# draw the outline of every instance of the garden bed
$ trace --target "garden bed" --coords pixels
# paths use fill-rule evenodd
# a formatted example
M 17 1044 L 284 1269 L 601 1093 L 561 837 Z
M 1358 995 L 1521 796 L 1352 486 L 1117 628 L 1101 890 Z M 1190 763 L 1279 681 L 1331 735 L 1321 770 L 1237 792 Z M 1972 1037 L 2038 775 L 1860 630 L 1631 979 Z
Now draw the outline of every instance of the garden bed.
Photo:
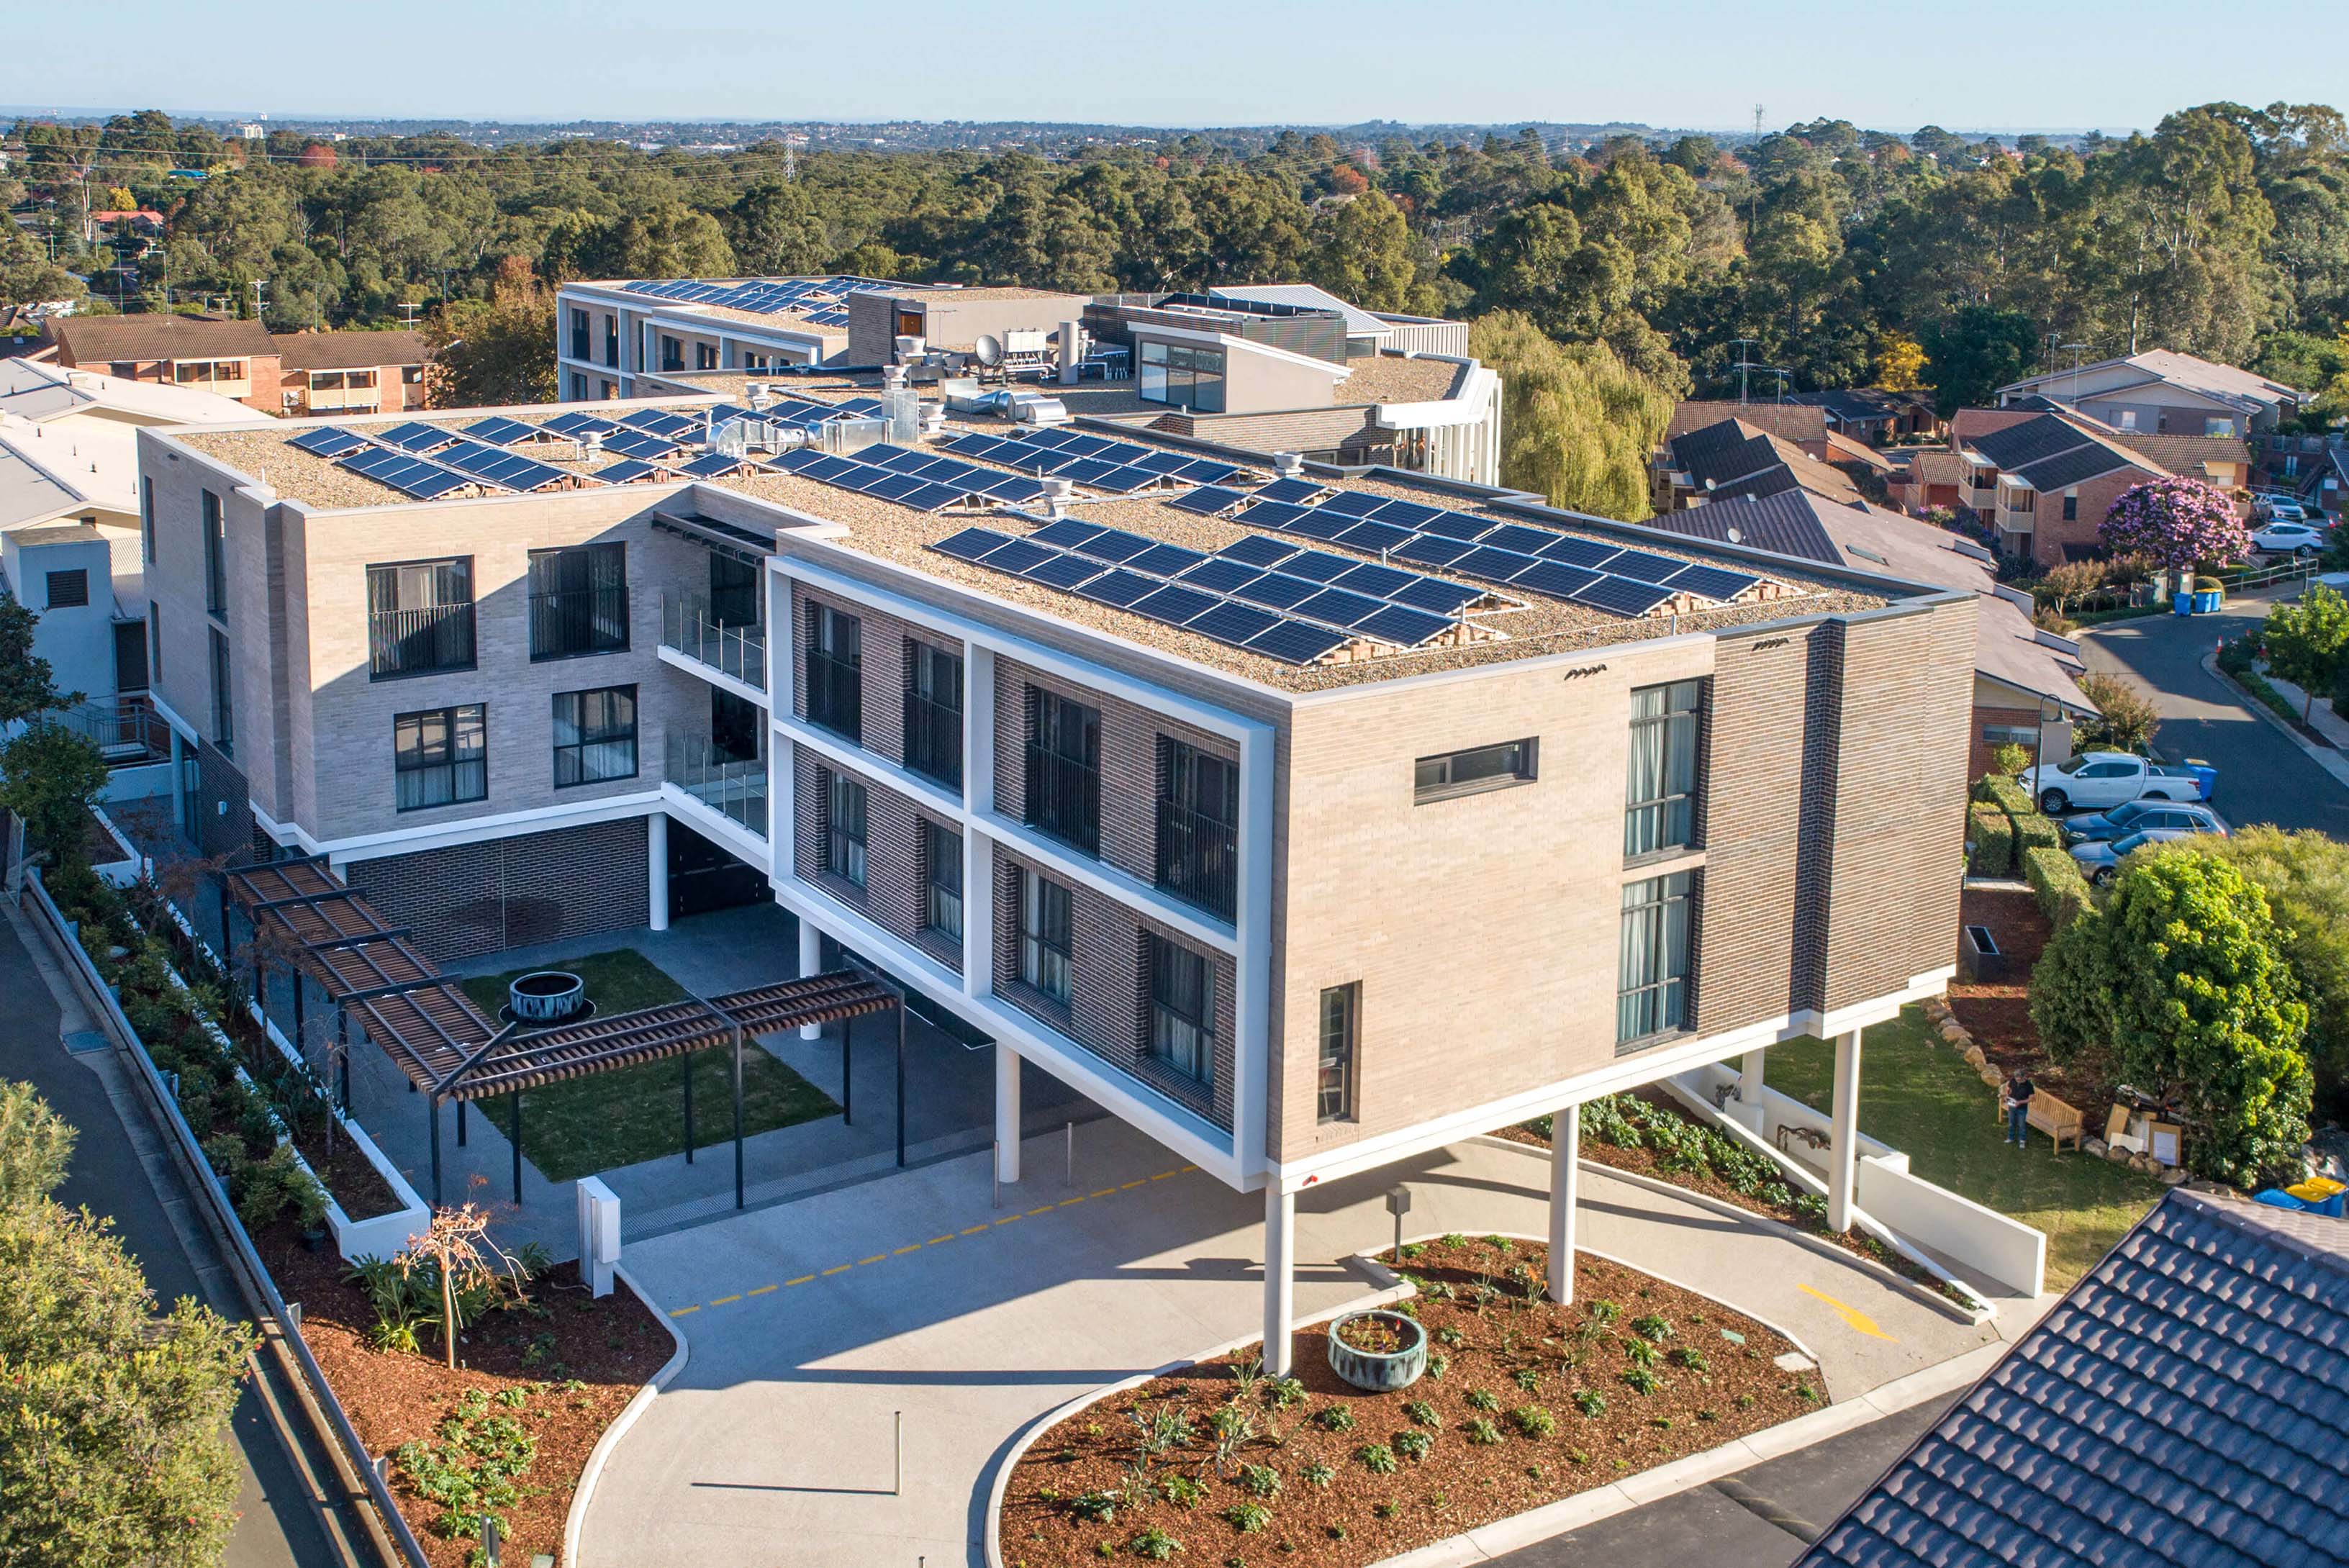
M 2028 1070 L 2036 1087 L 2062 1099 L 2095 1120 L 2091 1131 L 2101 1130 L 2101 1109 L 2113 1101 L 2113 1086 L 2087 1071 L 2085 1063 L 2059 1068 L 2047 1057 L 2030 1016 L 2030 975 L 2052 934 L 2052 925 L 2034 893 L 2022 889 L 1967 887 L 1961 894 L 1961 923 L 1988 926 L 2002 952 L 2012 958 L 2015 979 L 1990 985 L 1954 977 L 1946 990 L 1951 1011 L 1982 1049 L 1988 1063 L 2008 1075 L 2019 1068 Z
M 560 1557 L 565 1521 L 588 1455 L 606 1428 L 674 1351 L 674 1341 L 655 1315 L 624 1284 L 601 1301 L 589 1297 L 568 1263 L 542 1271 L 531 1288 L 533 1306 L 491 1312 L 460 1334 L 460 1369 L 447 1369 L 429 1327 L 421 1352 L 376 1349 L 369 1341 L 378 1318 L 368 1297 L 331 1253 L 306 1252 L 293 1226 L 280 1221 L 255 1236 L 256 1248 L 286 1300 L 301 1302 L 303 1336 L 370 1454 L 392 1454 L 391 1491 L 435 1568 L 463 1568 L 478 1543 L 480 1500 L 450 1506 L 424 1495 L 423 1485 L 438 1483 L 460 1500 L 468 1480 L 480 1491 L 481 1466 L 528 1458 L 510 1478 L 516 1495 L 494 1508 L 505 1529 L 504 1562 L 526 1564 L 536 1552 Z
M 1429 1332 L 1430 1374 L 1397 1393 L 1364 1394 L 1330 1372 L 1323 1328 L 1296 1332 L 1296 1377 L 1279 1383 L 1252 1377 L 1253 1347 L 1154 1378 L 1097 1401 L 1036 1436 L 1006 1480 L 999 1535 L 1004 1568 L 1067 1568 L 1123 1555 L 1217 1563 L 1356 1568 L 1718 1446 L 1817 1408 L 1824 1398 L 1816 1371 L 1782 1371 L 1774 1359 L 1797 1348 L 1781 1335 L 1707 1298 L 1586 1253 L 1577 1257 L 1575 1304 L 1562 1308 L 1540 1297 L 1547 1249 L 1538 1242 L 1453 1236 L 1405 1246 L 1399 1268 L 1420 1290 L 1404 1306 Z

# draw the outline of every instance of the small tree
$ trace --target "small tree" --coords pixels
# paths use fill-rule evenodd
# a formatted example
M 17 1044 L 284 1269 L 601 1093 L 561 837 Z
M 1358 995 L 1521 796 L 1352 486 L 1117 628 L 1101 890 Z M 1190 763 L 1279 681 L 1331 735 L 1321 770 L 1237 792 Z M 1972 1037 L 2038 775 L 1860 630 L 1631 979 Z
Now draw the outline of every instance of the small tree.
M 456 1369 L 454 1345 L 461 1322 L 459 1315 L 460 1297 L 481 1288 L 495 1288 L 516 1273 L 514 1260 L 488 1237 L 489 1212 L 469 1202 L 458 1209 L 438 1208 L 425 1232 L 412 1236 L 395 1260 L 404 1277 L 429 1269 L 436 1277 L 443 1308 L 440 1326 L 447 1367 Z
M 2282 931 L 2279 940 L 2309 1006 L 2310 1016 L 2303 1048 L 2313 1072 L 2317 1103 L 2329 1119 L 2349 1119 L 2349 844 L 2316 830 L 2287 832 L 2267 825 L 2237 830 L 2230 837 L 2196 841 L 2199 851 L 2232 866 L 2263 893 Z
M 2116 498 L 2098 527 L 2099 541 L 2116 552 L 2142 555 L 2161 570 L 2182 573 L 2205 562 L 2220 562 L 2238 558 L 2250 548 L 2250 537 L 2233 504 L 2222 491 L 2206 482 L 2183 476 L 2166 476 L 2134 485 Z
M 2106 749 L 2144 753 L 2160 723 L 2157 709 L 2137 689 L 2117 677 L 2092 674 L 2079 680 L 2080 690 L 2099 710 L 2096 716 L 2080 721 L 2075 728 L 2075 743 L 2078 750 Z
M 2106 585 L 2106 569 L 2104 563 L 2096 562 L 2070 562 L 2054 567 L 2044 573 L 2034 586 L 2034 593 L 2059 616 L 2067 616 L 2072 605 Z
M 2268 613 L 2261 634 L 2269 665 L 2273 673 L 2303 690 L 2303 718 L 2310 717 L 2316 694 L 2332 692 L 2344 648 L 2349 648 L 2349 601 L 2323 583 L 2313 583 L 2298 600 L 2274 604 Z
M 51 1109 L 30 1084 L 0 1082 L 0 1207 L 9 1207 L 47 1198 L 63 1181 L 76 1140 L 75 1130 Z
M 36 722 L 0 745 L 0 804 L 24 820 L 29 837 L 54 854 L 77 842 L 89 805 L 107 780 L 106 762 L 94 741 L 56 722 Z
M 2313 1083 L 2301 1047 L 2310 1014 L 2282 950 L 2290 934 L 2278 930 L 2264 895 L 2234 867 L 2189 843 L 2127 861 L 2104 910 L 2083 913 L 2051 942 L 2033 974 L 2032 1015 L 2044 1042 L 2059 1063 L 2110 1049 L 2112 1068 L 2126 1081 L 2185 1106 L 2192 1125 L 2187 1143 L 2187 1162 L 2200 1174 L 2241 1185 L 2293 1168 L 2307 1133 Z
M 33 653 L 33 641 L 38 616 L 11 596 L 0 595 L 0 729 L 57 707 L 73 706 L 82 700 L 81 693 L 58 693 L 49 662 Z

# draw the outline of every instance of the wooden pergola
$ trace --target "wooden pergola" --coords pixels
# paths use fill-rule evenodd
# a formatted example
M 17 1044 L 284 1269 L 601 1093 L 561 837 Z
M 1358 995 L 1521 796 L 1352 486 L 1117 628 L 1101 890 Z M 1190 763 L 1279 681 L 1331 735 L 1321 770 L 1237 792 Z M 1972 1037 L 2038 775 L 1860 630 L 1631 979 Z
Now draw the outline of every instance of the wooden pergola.
M 222 932 L 232 903 L 289 953 L 296 973 L 315 979 L 336 1008 L 338 1036 L 347 1044 L 347 1020 L 356 1010 L 365 1028 L 428 1100 L 434 1205 L 441 1202 L 440 1106 L 457 1102 L 459 1143 L 464 1143 L 466 1105 L 472 1100 L 510 1096 L 514 1202 L 522 1202 L 522 1093 L 554 1082 L 680 1057 L 687 1162 L 694 1157 L 691 1053 L 721 1046 L 730 1047 L 736 1203 L 745 1203 L 742 1052 L 748 1036 L 848 1020 L 895 1008 L 898 1016 L 897 1162 L 905 1161 L 905 994 L 883 976 L 862 966 L 541 1027 L 492 1022 L 409 942 L 409 931 L 385 923 L 362 896 L 339 880 L 320 856 L 261 863 L 223 872 Z M 302 1032 L 302 985 L 294 986 L 295 1037 Z M 348 1109 L 347 1057 L 336 1093 Z M 265 995 L 264 970 L 255 964 L 255 998 Z M 848 1046 L 843 1034 L 843 1116 Z

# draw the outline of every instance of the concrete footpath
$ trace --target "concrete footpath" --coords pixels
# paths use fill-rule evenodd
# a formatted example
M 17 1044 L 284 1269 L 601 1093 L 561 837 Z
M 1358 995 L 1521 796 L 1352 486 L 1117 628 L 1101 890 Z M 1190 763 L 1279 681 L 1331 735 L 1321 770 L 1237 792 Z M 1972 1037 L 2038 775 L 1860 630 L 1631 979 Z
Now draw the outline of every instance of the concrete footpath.
M 1025 1181 L 992 1208 L 988 1159 L 978 1155 L 678 1233 L 628 1249 L 627 1266 L 688 1339 L 688 1366 L 617 1444 L 587 1512 L 581 1560 L 588 1565 L 976 1562 L 988 1483 L 1013 1440 L 1033 1419 L 1083 1391 L 1255 1333 L 1261 1321 L 1261 1201 L 1178 1165 L 1161 1147 L 1112 1120 L 1080 1128 L 1074 1182 L 1065 1180 L 1057 1139 L 1030 1142 Z M 1868 1266 L 1793 1243 L 1774 1229 L 1584 1169 L 1581 1244 L 1709 1294 L 1785 1328 L 1813 1348 L 1837 1401 L 1994 1342 L 1998 1336 L 1909 1295 Z M 1386 1244 L 1392 1230 L 1381 1199 L 1400 1180 L 1413 1191 L 1411 1233 L 1541 1232 L 1547 1205 L 1547 1151 L 1475 1140 L 1392 1170 L 1314 1190 L 1299 1199 L 1296 1311 L 1324 1314 L 1373 1288 L 1340 1260 Z M 895 1490 L 894 1419 L 905 1419 L 904 1490 Z

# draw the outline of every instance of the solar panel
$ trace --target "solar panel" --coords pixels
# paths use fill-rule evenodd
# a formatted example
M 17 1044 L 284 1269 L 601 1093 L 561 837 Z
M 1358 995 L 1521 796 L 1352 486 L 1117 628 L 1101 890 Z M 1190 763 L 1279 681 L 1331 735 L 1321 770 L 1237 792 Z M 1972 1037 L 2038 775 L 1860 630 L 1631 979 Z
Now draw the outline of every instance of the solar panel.
M 1389 504 L 1387 499 L 1359 491 L 1340 492 L 1321 504 L 1321 510 L 1331 514 L 1360 519 L 1369 517 Z
M 1284 542 L 1257 535 L 1247 535 L 1217 550 L 1216 554 L 1253 566 L 1268 567 L 1297 553 L 1299 548 Z
M 1170 472 L 1170 477 L 1190 483 L 1207 485 L 1223 485 L 1243 474 L 1240 469 L 1215 459 L 1192 459 Z
M 1235 645 L 1242 645 L 1280 624 L 1280 617 L 1269 612 L 1247 604 L 1225 600 L 1187 624 L 1185 628 Z
M 1671 578 L 1668 584 L 1676 591 L 1686 591 L 1725 603 L 1733 601 L 1763 581 L 1758 576 L 1703 564 L 1692 564 Z
M 1064 518 L 1048 524 L 1028 536 L 1034 542 L 1061 549 L 1075 549 L 1108 531 L 1102 526 Z
M 455 443 L 460 438 L 453 432 L 418 421 L 405 421 L 376 434 L 376 440 L 414 453 L 430 452 Z
M 1271 571 L 1254 582 L 1241 585 L 1232 591 L 1235 597 L 1277 609 L 1288 609 L 1323 591 L 1321 584 Z
M 1299 615 L 1343 626 L 1355 626 L 1386 606 L 1383 601 L 1367 595 L 1332 587 L 1296 605 L 1293 612 Z
M 517 491 L 529 491 L 562 484 L 571 477 L 565 470 L 522 455 L 480 442 L 462 440 L 435 455 L 437 461 Z
M 1573 595 L 1576 601 L 1620 615 L 1636 617 L 1646 614 L 1672 597 L 1671 589 L 1629 578 L 1603 574 Z
M 1365 563 L 1353 568 L 1335 580 L 1337 585 L 1385 599 L 1392 598 L 1396 592 L 1416 580 L 1415 574 L 1372 563 Z
M 632 458 L 596 471 L 593 477 L 605 483 L 626 484 L 649 479 L 668 480 L 671 471 Z
M 1055 428 L 1044 428 L 1029 432 L 1017 438 L 1017 444 L 1053 449 L 1058 449 L 1071 442 L 1081 438 L 1080 432 Z
M 1242 518 L 1249 526 L 1285 531 L 1292 529 L 1301 521 L 1313 516 L 1310 509 L 1289 502 L 1269 502 L 1258 501 L 1242 514 Z
M 1334 581 L 1361 563 L 1348 558 L 1323 552 L 1301 549 L 1298 553 L 1281 563 L 1280 570 L 1287 573 L 1326 583 Z
M 1159 483 L 1163 476 L 1139 466 L 1128 464 L 1114 467 L 1096 479 L 1087 481 L 1094 488 L 1118 494 L 1131 494 Z
M 1378 521 L 1392 526 L 1409 526 L 1422 532 L 1464 541 L 1479 541 L 1495 527 L 1490 520 L 1459 512 L 1419 508 L 1416 503 L 1396 503 L 1380 514 Z M 1433 515 L 1419 515 L 1429 511 Z
M 1391 552 L 1394 557 L 1426 565 L 1444 566 L 1474 552 L 1475 546 L 1463 542 L 1446 539 L 1438 536 L 1423 534 L 1413 537 L 1397 547 Z
M 1123 562 L 1154 547 L 1154 542 L 1127 531 L 1108 529 L 1082 547 L 1082 552 L 1112 562 Z
M 448 468 L 388 448 L 370 447 L 336 459 L 337 464 L 418 500 L 429 500 L 481 482 Z
M 1226 594 L 1242 584 L 1254 582 L 1262 574 L 1261 570 L 1225 557 L 1212 557 L 1181 573 L 1179 580 L 1202 590 Z
M 862 493 L 869 494 L 882 500 L 894 501 L 924 487 L 926 481 L 910 475 L 884 469 L 884 477 L 862 487 Z
M 1598 579 L 1601 574 L 1559 562 L 1544 560 L 1537 562 L 1512 580 L 1511 585 L 1561 598 L 1570 597 Z
M 697 432 L 702 428 L 700 420 L 667 411 L 650 409 L 637 409 L 621 417 L 619 424 L 655 434 L 681 438 Z
M 1178 510 L 1203 515 L 1214 516 L 1227 511 L 1245 499 L 1243 492 L 1218 485 L 1209 485 L 1185 492 L 1173 499 L 1170 504 Z
M 1369 552 L 1384 553 L 1418 536 L 1407 530 L 1391 526 L 1381 521 L 1354 521 L 1337 535 L 1338 542 Z
M 956 488 L 919 482 L 916 489 L 898 498 L 898 504 L 925 512 L 934 512 L 968 498 L 968 492 Z
M 880 467 L 907 470 L 926 467 L 935 459 L 935 455 L 884 443 L 859 450 L 855 455 L 858 459 Z
M 686 476 L 699 479 L 714 479 L 727 477 L 754 466 L 743 459 L 713 451 L 682 465 L 678 471 Z
M 1005 443 L 991 436 L 975 432 L 963 434 L 942 443 L 942 449 L 968 457 L 987 457 L 991 455 L 995 448 Z
M 807 477 L 826 483 L 836 483 L 857 471 L 864 466 L 837 456 L 824 454 L 798 469 Z
M 1316 508 L 1303 508 L 1303 514 L 1291 523 L 1288 531 L 1313 539 L 1333 542 L 1359 523 L 1344 518 L 1329 516 Z
M 1482 590 L 1433 577 L 1420 577 L 1388 596 L 1392 602 L 1437 614 L 1454 615 L 1485 595 Z
M 1030 501 L 1043 495 L 1043 488 L 1038 481 L 1026 476 L 1007 474 L 999 476 L 970 488 L 988 496 L 1018 504 Z
M 1186 466 L 1192 460 L 1183 453 L 1161 449 L 1147 451 L 1141 457 L 1131 460 L 1131 466 L 1143 468 L 1163 475 L 1170 474 Z
M 1108 572 L 1086 583 L 1076 591 L 1083 596 L 1123 608 L 1164 586 L 1154 579 L 1121 569 Z
M 1568 564 L 1591 570 L 1599 569 L 1609 560 L 1621 552 L 1621 548 L 1576 537 L 1561 535 L 1553 542 L 1544 547 L 1539 552 L 1544 558 L 1564 562 Z
M 1054 477 L 1065 479 L 1073 483 L 1096 485 L 1119 469 L 1117 465 L 1102 459 L 1085 457 L 1069 457 L 1060 454 L 1061 460 L 1055 465 L 1042 470 Z
M 1164 577 L 1171 577 L 1206 560 L 1205 553 L 1170 544 L 1159 543 L 1140 554 L 1128 559 L 1125 564 L 1134 570 L 1146 572 Z
M 795 472 L 804 470 L 818 463 L 832 460 L 829 456 L 812 448 L 802 447 L 786 451 L 773 459 L 771 466 L 786 471 Z
M 1284 620 L 1248 641 L 1247 649 L 1284 662 L 1299 665 L 1309 664 L 1343 646 L 1351 640 L 1346 634 L 1297 621 Z
M 616 452 L 623 456 L 650 459 L 666 457 L 677 451 L 680 443 L 669 438 L 643 431 L 623 429 L 604 438 L 603 446 L 605 450 Z
M 1327 487 L 1301 479 L 1282 477 L 1262 486 L 1253 492 L 1259 500 L 1301 504 L 1324 494 Z
M 1133 612 L 1179 626 L 1205 613 L 1220 602 L 1214 595 L 1178 584 L 1168 584 L 1129 605 Z
M 1479 546 L 1453 563 L 1453 569 L 1472 575 L 1507 583 L 1535 563 L 1535 558 L 1516 552 Z
M 462 428 L 461 434 L 471 438 L 501 447 L 537 438 L 539 434 L 537 428 L 523 422 L 503 416 L 493 416 Z
M 1356 624 L 1356 630 L 1407 648 L 1419 646 L 1452 630 L 1454 623 L 1444 616 L 1403 606 L 1389 604 Z
M 1538 553 L 1560 536 L 1552 531 L 1516 523 L 1506 523 L 1479 536 L 1477 542 L 1482 544 L 1527 554 Z
M 1683 561 L 1642 551 L 1625 549 L 1607 561 L 1605 571 L 1609 574 L 1652 583 L 1662 583 L 1691 563 Z
M 342 428 L 328 427 L 306 430 L 288 441 L 298 449 L 330 459 L 367 447 L 371 444 L 355 433 Z
M 957 559 L 975 562 L 1010 541 L 1012 537 L 989 529 L 972 527 L 931 544 L 931 549 Z
M 1063 590 L 1071 590 L 1102 573 L 1105 568 L 1100 563 L 1063 553 L 1058 554 L 1029 569 L 1022 575 Z
M 1425 531 L 1434 520 L 1448 516 L 1456 517 L 1462 514 L 1448 513 L 1442 509 L 1413 501 L 1397 500 L 1390 501 L 1378 514 L 1380 520 L 1393 525 Z M 1479 530 L 1489 525 L 1479 523 Z

